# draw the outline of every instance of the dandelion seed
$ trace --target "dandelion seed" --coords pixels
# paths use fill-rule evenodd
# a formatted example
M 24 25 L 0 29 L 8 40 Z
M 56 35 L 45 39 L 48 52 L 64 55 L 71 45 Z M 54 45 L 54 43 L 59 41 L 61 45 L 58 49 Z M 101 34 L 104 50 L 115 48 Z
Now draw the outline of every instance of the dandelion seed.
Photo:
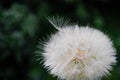
M 56 76 L 60 79 L 71 80 L 99 80 L 104 76 L 106 76 L 110 74 L 110 72 L 108 71 L 112 70 L 112 64 L 113 66 L 116 62 L 116 59 L 115 54 L 116 56 L 116 51 L 109 37 L 100 31 L 96 29 L 88 27 L 80 27 L 77 25 L 71 25 L 63 24 L 64 20 L 60 25 L 61 20 L 57 22 L 53 21 L 50 19 L 49 18 L 50 23 L 59 31 L 56 34 L 52 35 L 50 39 L 44 46 L 44 53 L 42 53 L 44 60 L 43 58 L 45 68 L 47 68 L 50 72 L 52 75 Z M 70 27 L 71 26 L 73 27 Z

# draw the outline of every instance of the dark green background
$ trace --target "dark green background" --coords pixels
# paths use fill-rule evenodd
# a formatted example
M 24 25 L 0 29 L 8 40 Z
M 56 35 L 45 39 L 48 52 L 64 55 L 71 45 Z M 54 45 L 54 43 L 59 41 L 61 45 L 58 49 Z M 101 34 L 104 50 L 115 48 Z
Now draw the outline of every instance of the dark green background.
M 114 66 L 113 71 L 111 71 L 112 74 L 106 78 L 103 78 L 103 80 L 119 80 L 120 78 L 120 58 L 119 60 L 120 54 L 120 9 L 118 0 L 113 0 L 115 1 L 109 0 L 0 0 L 0 80 L 56 80 L 58 79 L 52 76 L 53 75 L 48 74 L 41 64 L 38 63 L 41 61 L 36 61 L 36 59 L 40 57 L 36 56 L 35 51 L 39 51 L 37 47 L 39 43 L 39 39 L 43 41 L 47 40 L 49 35 L 55 33 L 56 29 L 50 24 L 46 18 L 46 17 L 51 16 L 61 16 L 71 20 L 70 22 L 73 23 L 77 23 L 81 26 L 85 26 L 88 25 L 92 27 L 94 27 L 101 30 L 107 34 L 109 35 L 109 36 L 113 41 L 114 45 L 117 50 L 117 64 L 118 65 Z M 42 47 L 40 47 L 39 50 L 42 50 Z

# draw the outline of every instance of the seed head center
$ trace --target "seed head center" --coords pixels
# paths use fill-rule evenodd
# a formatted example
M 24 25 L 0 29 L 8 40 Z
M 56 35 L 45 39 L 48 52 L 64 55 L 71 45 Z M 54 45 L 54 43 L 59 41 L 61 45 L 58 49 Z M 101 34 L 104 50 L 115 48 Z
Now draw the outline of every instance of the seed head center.
M 76 64 L 82 62 L 79 58 L 81 57 L 85 57 L 85 51 L 78 49 L 77 48 L 76 54 L 72 61 Z
M 76 55 L 80 57 L 84 57 L 85 55 L 85 51 L 78 49 L 77 48 Z

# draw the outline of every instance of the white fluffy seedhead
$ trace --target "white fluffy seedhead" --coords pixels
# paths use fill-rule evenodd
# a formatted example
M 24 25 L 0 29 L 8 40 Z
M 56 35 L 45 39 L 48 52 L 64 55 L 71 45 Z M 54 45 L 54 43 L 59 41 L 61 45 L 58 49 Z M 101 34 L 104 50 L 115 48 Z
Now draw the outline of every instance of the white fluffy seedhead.
M 110 74 L 109 71 L 112 70 L 112 64 L 113 66 L 116 62 L 116 56 L 115 58 L 116 53 L 116 50 L 115 50 L 111 41 L 105 34 L 98 30 L 93 28 L 87 27 L 83 27 L 75 25 L 67 25 L 68 23 L 68 21 L 64 21 L 61 19 L 57 20 L 57 23 L 55 18 L 51 19 L 49 19 L 50 23 L 57 29 L 59 30 L 56 34 L 52 35 L 50 39 L 44 46 L 44 53 L 42 53 L 44 60 L 43 58 L 45 69 L 46 67 L 49 72 L 50 70 L 50 74 L 52 74 L 60 79 L 71 80 L 99 80 L 102 78 L 100 77 L 106 76 Z

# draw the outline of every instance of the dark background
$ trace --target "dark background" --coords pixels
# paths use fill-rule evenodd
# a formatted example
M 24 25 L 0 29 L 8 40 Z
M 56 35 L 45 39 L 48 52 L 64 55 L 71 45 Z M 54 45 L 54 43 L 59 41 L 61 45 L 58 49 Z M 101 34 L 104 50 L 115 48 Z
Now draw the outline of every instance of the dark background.
M 53 26 L 49 23 L 46 17 L 51 16 L 61 16 L 71 20 L 70 22 L 73 23 L 77 23 L 81 26 L 85 26 L 88 25 L 92 27 L 94 27 L 101 30 L 107 34 L 109 35 L 109 36 L 113 41 L 115 47 L 117 51 L 117 64 L 118 65 L 114 66 L 113 71 L 111 71 L 111 76 L 106 77 L 108 78 L 103 78 L 103 80 L 119 80 L 120 78 L 120 58 L 119 60 L 120 54 L 120 6 L 119 0 L 68 0 L 0 0 L 0 80 L 56 80 L 58 79 L 49 74 L 46 71 L 40 63 L 40 60 L 38 61 L 35 60 L 40 57 L 36 56 L 35 51 L 38 51 L 39 39 L 43 41 L 48 40 L 47 36 L 54 33 L 56 31 Z M 39 50 L 42 50 L 42 47 L 40 47 Z

